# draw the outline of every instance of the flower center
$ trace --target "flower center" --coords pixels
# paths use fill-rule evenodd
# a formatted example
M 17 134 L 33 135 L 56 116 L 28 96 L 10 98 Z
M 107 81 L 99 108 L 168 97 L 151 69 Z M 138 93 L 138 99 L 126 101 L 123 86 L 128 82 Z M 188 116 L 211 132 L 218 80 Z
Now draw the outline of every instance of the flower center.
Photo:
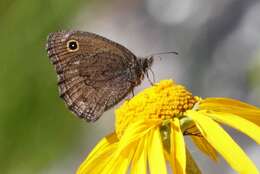
M 171 80 L 164 80 L 159 83 L 151 87 L 146 89 L 134 97 L 130 100 L 125 102 L 121 107 L 116 110 L 116 133 L 121 134 L 128 125 L 133 122 L 139 120 L 155 119 L 159 119 L 163 120 L 172 119 L 173 117 L 177 117 L 182 116 L 185 111 L 190 109 L 199 101 L 199 97 L 193 95 L 183 86 L 177 84 Z

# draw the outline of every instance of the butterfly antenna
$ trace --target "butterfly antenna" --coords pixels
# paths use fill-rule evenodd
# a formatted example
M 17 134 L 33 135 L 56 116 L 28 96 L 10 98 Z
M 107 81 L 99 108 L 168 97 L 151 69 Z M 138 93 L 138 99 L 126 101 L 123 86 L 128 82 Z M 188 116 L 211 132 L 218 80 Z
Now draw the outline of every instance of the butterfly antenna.
M 151 57 L 159 55 L 168 54 L 173 54 L 177 55 L 180 53 L 173 51 L 169 51 L 171 52 L 164 52 L 154 53 L 148 56 Z M 160 59 L 161 59 L 161 58 L 160 57 Z

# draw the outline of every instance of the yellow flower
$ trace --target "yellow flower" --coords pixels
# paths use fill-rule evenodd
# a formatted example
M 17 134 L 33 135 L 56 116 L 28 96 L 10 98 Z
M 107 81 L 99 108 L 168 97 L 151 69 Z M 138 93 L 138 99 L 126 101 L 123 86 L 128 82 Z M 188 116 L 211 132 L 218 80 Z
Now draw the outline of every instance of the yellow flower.
M 213 159 L 217 160 L 217 152 L 222 155 L 231 167 L 239 173 L 244 174 L 257 174 L 258 172 L 255 166 L 243 151 L 225 131 L 218 123 L 222 123 L 232 127 L 242 132 L 250 137 L 258 143 L 260 143 L 260 109 L 245 103 L 236 100 L 225 98 L 211 98 L 201 99 L 200 97 L 194 96 L 182 86 L 177 84 L 171 80 L 164 80 L 145 90 L 130 100 L 125 102 L 116 112 L 115 132 L 103 138 L 88 156 L 78 169 L 77 174 L 125 174 L 128 170 L 132 174 L 145 174 L 148 170 L 152 174 L 164 174 L 168 173 L 165 161 L 169 161 L 172 171 L 177 174 L 186 174 L 186 148 L 183 135 L 190 135 L 193 141 L 201 151 Z

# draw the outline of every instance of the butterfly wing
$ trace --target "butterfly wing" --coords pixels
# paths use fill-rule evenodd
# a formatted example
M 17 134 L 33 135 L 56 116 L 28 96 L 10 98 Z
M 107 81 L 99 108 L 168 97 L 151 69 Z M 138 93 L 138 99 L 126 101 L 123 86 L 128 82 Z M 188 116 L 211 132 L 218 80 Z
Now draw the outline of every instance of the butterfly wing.
M 57 32 L 49 35 L 47 47 L 49 57 L 56 70 L 58 77 L 59 94 L 68 106 L 76 115 L 89 121 L 95 121 L 102 115 L 104 111 L 111 107 L 123 99 L 133 88 L 135 86 L 140 83 L 141 75 L 140 71 L 136 69 L 137 65 L 137 59 L 131 52 L 124 47 L 107 39 L 92 33 L 75 31 L 73 32 Z M 71 43 L 76 45 L 73 46 L 74 50 L 69 48 Z

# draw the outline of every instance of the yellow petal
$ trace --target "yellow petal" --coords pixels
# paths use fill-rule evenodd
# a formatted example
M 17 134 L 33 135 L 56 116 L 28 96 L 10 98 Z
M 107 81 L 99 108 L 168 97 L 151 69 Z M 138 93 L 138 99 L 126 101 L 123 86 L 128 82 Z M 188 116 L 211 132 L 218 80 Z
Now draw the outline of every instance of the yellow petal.
M 194 123 L 195 122 L 192 122 L 185 126 L 186 125 L 182 125 L 182 128 L 184 128 L 183 132 L 184 131 L 187 135 L 191 135 L 190 136 L 197 147 L 200 151 L 207 155 L 212 159 L 215 161 L 217 161 L 217 155 L 216 151 L 207 141 L 200 133 L 200 132 Z M 186 118 L 189 119 L 191 118 Z
M 129 151 L 135 150 L 137 147 L 137 145 L 141 138 L 142 138 L 147 134 L 148 134 L 150 130 L 157 126 L 162 121 L 158 119 L 154 119 L 156 120 L 139 120 L 133 123 L 132 123 L 127 127 L 118 143 L 117 149 L 116 150 L 112 155 L 112 156 L 109 161 L 106 165 L 103 171 L 107 174 L 113 172 L 118 166 L 119 159 L 121 159 L 127 163 L 127 159 L 125 159 L 121 156 L 129 157 L 130 160 Z
M 108 162 L 109 162 L 111 157 L 115 150 L 117 146 L 116 142 L 115 144 L 112 144 L 103 149 L 99 154 L 90 160 L 85 160 L 80 166 L 77 171 L 77 174 L 87 174 L 91 173 L 96 174 L 100 174 L 101 172 L 104 168 L 107 163 Z
M 207 98 L 203 99 L 200 103 L 202 103 L 199 105 L 207 105 L 211 104 L 213 105 L 218 104 L 224 106 L 236 106 L 241 108 L 245 108 L 258 109 L 258 108 L 254 106 L 241 101 L 229 98 Z
M 148 135 L 147 135 L 142 139 L 141 139 L 139 143 L 135 153 L 132 161 L 131 174 L 146 174 L 147 170 L 147 141 Z
M 150 171 L 151 174 L 167 174 L 166 164 L 164 156 L 163 147 L 160 134 L 159 128 L 155 128 L 155 130 L 151 130 L 149 137 L 148 146 L 148 159 Z
M 181 130 L 180 127 L 179 119 L 175 118 L 174 119 L 171 123 L 171 135 L 170 140 L 171 140 L 170 159 L 170 163 L 173 171 L 177 174 L 185 174 L 186 172 L 186 155 L 184 138 Z
M 202 173 L 199 168 L 195 161 L 194 160 L 191 154 L 188 149 L 187 147 L 186 150 L 186 161 L 187 159 L 186 173 L 191 174 L 200 174 Z
M 133 157 L 134 152 L 135 148 L 134 146 L 127 151 L 123 151 L 125 152 L 115 156 L 115 153 L 110 155 L 110 156 L 109 160 L 104 161 L 105 164 L 103 165 L 104 167 L 102 169 L 98 174 L 122 174 L 126 173 L 126 172 Z
M 127 148 L 129 149 L 125 149 L 122 151 L 118 151 L 119 147 L 119 145 L 118 145 L 116 150 L 110 156 L 109 160 L 105 161 L 106 162 L 104 167 L 102 170 L 101 174 L 114 174 L 118 173 L 122 174 L 125 173 L 128 168 L 129 164 L 133 157 L 134 152 L 136 148 L 137 143 L 133 143 Z
M 241 174 L 258 174 L 257 168 L 254 165 L 244 152 L 234 141 L 225 131 L 224 129 L 220 127 L 217 123 L 203 114 L 195 111 L 189 110 L 191 111 L 187 111 L 185 115 L 191 117 L 202 134 L 207 140 L 224 158 L 234 170 Z
M 115 150 L 117 143 L 116 143 L 118 140 L 116 136 L 116 134 L 112 133 L 114 134 L 111 134 L 102 139 L 91 152 L 86 159 L 80 166 L 77 171 L 77 174 L 82 174 L 91 173 L 99 171 L 104 167 L 103 165 L 105 162 Z
M 92 158 L 98 156 L 100 152 L 101 154 L 102 152 L 102 150 L 106 148 L 108 146 L 118 141 L 117 135 L 115 133 L 111 133 L 113 134 L 108 135 L 100 141 L 90 153 L 87 158 L 87 161 L 91 161 Z
M 119 159 L 118 157 L 115 166 L 114 164 L 113 170 L 109 171 L 107 171 L 103 170 L 102 174 L 124 174 L 126 173 L 128 168 L 129 168 L 129 165 L 133 157 L 136 147 L 134 148 L 128 149 L 130 150 L 126 152 L 128 153 L 121 153 L 119 157 Z
M 130 124 L 125 131 L 120 140 L 119 144 L 120 148 L 119 151 L 123 149 L 127 149 L 127 146 L 143 137 L 145 135 L 152 129 L 157 126 L 163 121 L 159 119 L 153 119 L 155 120 L 149 119 L 151 120 L 139 120 L 135 122 Z
M 192 139 L 195 144 L 198 148 L 200 150 L 207 155 L 212 159 L 215 161 L 217 161 L 217 155 L 216 151 L 207 141 L 204 137 L 196 136 L 191 136 Z
M 200 110 L 211 110 L 215 111 L 231 113 L 237 115 L 246 119 L 250 121 L 256 123 L 254 124 L 260 125 L 260 109 L 256 107 L 240 101 L 232 99 L 226 98 L 207 98 L 205 99 L 204 99 L 200 102 L 199 107 Z
M 250 137 L 254 140 L 259 144 L 260 144 L 260 127 L 253 123 L 247 120 L 233 114 L 224 113 L 210 112 L 204 112 L 204 114 L 217 121 L 221 123 L 227 124 L 227 125 L 236 129 L 242 132 Z

